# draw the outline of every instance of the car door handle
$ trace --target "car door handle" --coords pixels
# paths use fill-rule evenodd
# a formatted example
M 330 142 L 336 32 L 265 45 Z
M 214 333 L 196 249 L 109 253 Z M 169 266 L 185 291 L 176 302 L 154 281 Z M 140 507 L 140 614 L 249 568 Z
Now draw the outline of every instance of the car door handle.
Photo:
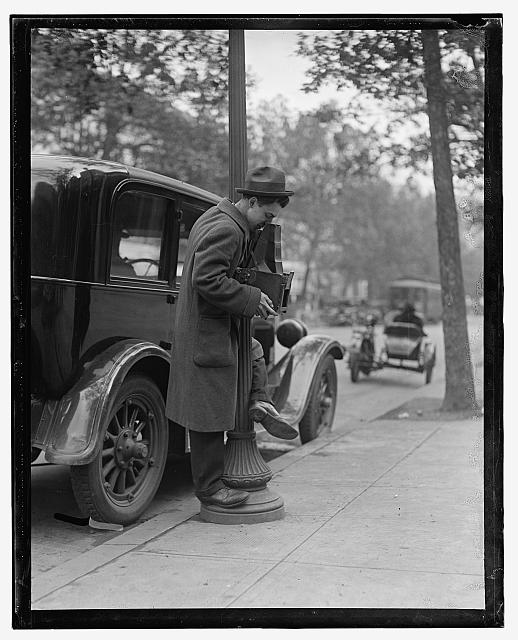
M 175 304 L 176 298 L 177 296 L 172 294 L 168 294 L 166 298 L 166 302 L 169 304 Z

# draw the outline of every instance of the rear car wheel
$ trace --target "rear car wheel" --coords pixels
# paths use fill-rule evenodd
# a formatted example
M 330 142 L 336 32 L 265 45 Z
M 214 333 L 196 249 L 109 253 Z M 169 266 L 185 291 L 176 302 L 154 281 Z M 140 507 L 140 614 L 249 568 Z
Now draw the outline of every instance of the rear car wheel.
M 151 502 L 160 484 L 167 456 L 168 444 L 168 426 L 162 394 L 150 378 L 141 375 L 128 377 L 122 385 L 116 397 L 112 411 L 101 431 L 102 447 L 95 459 L 89 465 L 71 466 L 71 482 L 77 502 L 82 511 L 95 520 L 126 525 L 138 519 Z
M 333 356 L 327 355 L 323 360 L 316 372 L 311 389 L 309 402 L 305 413 L 299 425 L 299 430 L 301 442 L 305 443 L 314 439 L 326 428 L 331 428 L 335 412 L 337 395 L 337 375 L 335 363 Z

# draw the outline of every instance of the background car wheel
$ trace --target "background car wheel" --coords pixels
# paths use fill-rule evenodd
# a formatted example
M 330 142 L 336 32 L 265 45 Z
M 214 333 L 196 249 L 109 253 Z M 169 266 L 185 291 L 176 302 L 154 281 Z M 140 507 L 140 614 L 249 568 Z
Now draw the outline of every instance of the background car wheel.
M 145 376 L 131 376 L 124 381 L 116 397 L 112 411 L 101 431 L 102 447 L 95 459 L 89 465 L 71 466 L 71 482 L 77 502 L 83 512 L 98 521 L 122 524 L 129 524 L 137 520 L 151 502 L 161 481 L 168 451 L 168 428 L 163 397 L 154 382 Z
M 309 402 L 305 413 L 299 425 L 299 430 L 301 442 L 305 443 L 315 439 L 325 428 L 331 428 L 334 416 L 336 406 L 337 390 L 337 375 L 335 363 L 333 356 L 327 355 L 317 370 L 312 385 Z
M 360 368 L 358 360 L 354 357 L 350 362 L 350 374 L 351 380 L 354 384 L 355 383 L 357 382 L 359 378 Z

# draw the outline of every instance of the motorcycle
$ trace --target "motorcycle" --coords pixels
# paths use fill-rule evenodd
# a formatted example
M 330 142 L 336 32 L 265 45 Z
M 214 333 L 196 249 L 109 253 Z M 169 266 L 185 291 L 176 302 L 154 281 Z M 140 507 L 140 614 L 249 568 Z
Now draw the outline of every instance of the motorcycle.
M 383 343 L 380 353 L 376 356 L 375 329 L 376 319 L 368 318 L 364 329 L 354 329 L 352 343 L 349 348 L 349 366 L 352 383 L 358 382 L 360 372 L 367 376 L 373 371 L 385 368 L 393 368 L 411 371 L 418 373 L 425 373 L 425 384 L 429 384 L 432 379 L 433 370 L 436 360 L 436 347 L 430 339 L 419 326 L 411 323 L 393 322 L 386 325 L 384 330 Z
M 354 383 L 358 381 L 360 372 L 368 376 L 372 370 L 382 368 L 382 364 L 376 357 L 375 332 L 375 327 L 377 323 L 377 319 L 370 314 L 366 319 L 366 323 L 364 328 L 354 328 L 351 344 L 348 349 L 349 355 L 349 365 L 351 380 Z

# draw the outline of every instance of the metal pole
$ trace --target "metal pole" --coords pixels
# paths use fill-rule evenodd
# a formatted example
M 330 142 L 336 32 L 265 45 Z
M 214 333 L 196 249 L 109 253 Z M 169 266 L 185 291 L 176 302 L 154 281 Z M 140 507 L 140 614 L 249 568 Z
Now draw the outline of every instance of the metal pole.
M 230 180 L 229 186 L 230 198 L 233 202 L 236 195 L 235 187 L 240 187 L 244 184 L 247 167 L 246 93 L 245 47 L 244 42 L 244 30 L 229 30 L 229 158 Z M 251 386 L 251 366 L 250 357 L 251 335 L 251 324 L 249 318 L 242 318 L 240 324 L 237 405 L 235 432 L 248 433 L 253 433 L 253 427 L 248 418 L 248 397 Z M 236 485 L 228 478 L 232 486 Z
M 229 168 L 229 198 L 233 202 L 236 196 L 235 188 L 243 186 L 247 169 L 247 139 L 246 116 L 246 81 L 245 58 L 244 30 L 229 30 Z
M 261 456 L 257 448 L 253 423 L 248 416 L 248 408 L 251 385 L 251 320 L 243 317 L 240 324 L 238 363 L 237 407 L 236 413 L 235 430 L 227 433 L 226 456 L 223 480 L 229 486 L 250 491 L 251 495 L 243 506 L 227 509 L 210 505 L 202 505 L 200 515 L 203 520 L 224 524 L 252 523 L 276 520 L 284 516 L 283 500 L 265 487 L 272 476 L 272 472 Z M 247 166 L 246 95 L 244 30 L 229 30 L 229 116 L 230 174 L 229 197 L 234 202 L 235 188 L 244 185 Z

